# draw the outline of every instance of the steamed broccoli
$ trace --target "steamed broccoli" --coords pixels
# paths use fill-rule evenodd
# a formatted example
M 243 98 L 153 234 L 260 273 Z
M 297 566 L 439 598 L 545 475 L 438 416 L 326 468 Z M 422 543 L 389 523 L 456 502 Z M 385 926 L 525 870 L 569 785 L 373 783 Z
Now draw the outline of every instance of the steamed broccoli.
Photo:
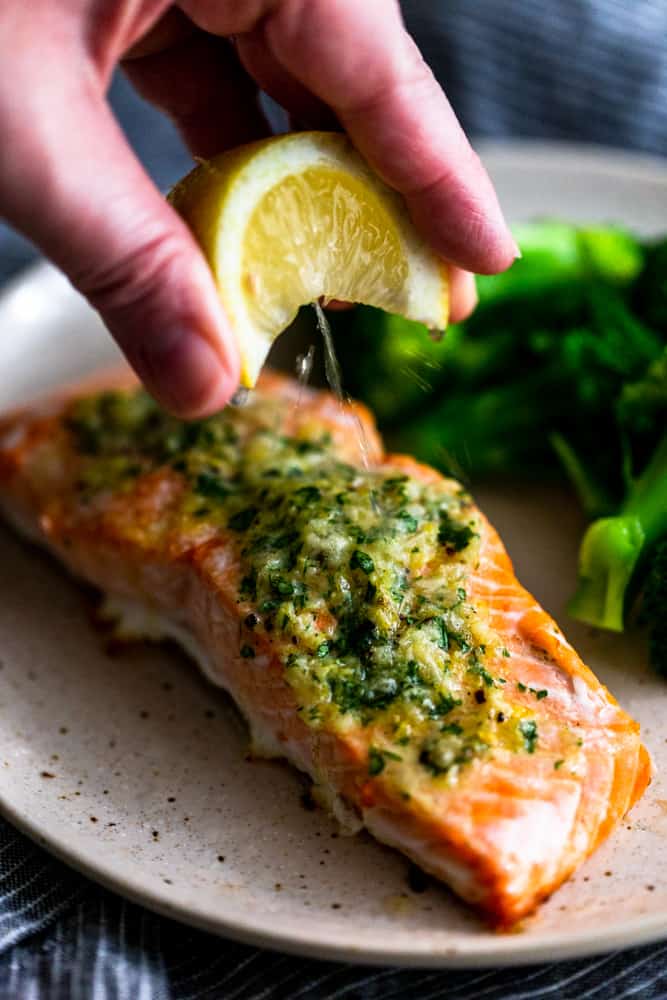
M 594 521 L 586 531 L 580 548 L 579 579 L 578 589 L 570 602 L 568 610 L 577 619 L 599 627 L 619 631 L 623 631 L 626 612 L 638 587 L 638 576 L 651 560 L 656 546 L 667 541 L 667 434 L 666 432 L 642 474 L 632 486 L 618 514 Z M 661 589 L 653 584 L 650 591 L 654 594 Z M 665 616 L 667 607 L 663 607 L 661 617 Z
M 667 533 L 667 463 L 661 441 L 667 427 L 667 239 L 646 245 L 617 228 L 579 228 L 556 221 L 518 228 L 516 233 L 524 255 L 507 274 L 478 278 L 479 307 L 466 322 L 451 328 L 442 342 L 432 342 L 421 325 L 365 307 L 334 316 L 337 349 L 342 358 L 346 387 L 372 405 L 389 442 L 473 483 L 499 475 L 530 478 L 566 477 L 575 490 L 591 525 L 583 541 L 580 557 L 581 584 L 570 609 L 578 618 L 621 629 L 631 606 L 642 590 L 646 616 L 666 619 L 665 588 L 654 581 L 665 565 L 655 555 Z M 660 642 L 652 639 L 653 658 Z

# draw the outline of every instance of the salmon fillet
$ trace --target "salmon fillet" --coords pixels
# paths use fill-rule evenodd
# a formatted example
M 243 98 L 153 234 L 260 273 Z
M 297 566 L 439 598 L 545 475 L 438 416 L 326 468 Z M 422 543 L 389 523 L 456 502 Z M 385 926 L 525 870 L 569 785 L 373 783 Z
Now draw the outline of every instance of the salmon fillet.
M 161 412 L 126 372 L 114 372 L 0 420 L 0 504 L 10 522 L 52 551 L 72 573 L 101 589 L 122 633 L 175 638 L 198 660 L 211 680 L 229 691 L 248 721 L 255 753 L 284 757 L 312 777 L 318 798 L 351 830 L 364 826 L 381 841 L 400 850 L 503 928 L 529 913 L 581 864 L 643 793 L 651 774 L 636 724 L 579 658 L 550 617 L 518 582 L 499 537 L 460 485 L 405 456 L 385 455 L 368 411 L 356 404 L 345 409 L 330 395 L 266 372 L 247 403 L 195 424 L 183 424 Z M 359 426 L 366 440 L 365 461 L 360 459 Z

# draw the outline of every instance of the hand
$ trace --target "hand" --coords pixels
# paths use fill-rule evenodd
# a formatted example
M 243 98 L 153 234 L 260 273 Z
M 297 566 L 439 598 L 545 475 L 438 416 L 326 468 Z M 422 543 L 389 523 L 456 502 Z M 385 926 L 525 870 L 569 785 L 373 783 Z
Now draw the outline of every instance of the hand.
M 337 118 L 359 150 L 388 183 L 405 195 L 415 223 L 443 258 L 469 271 L 494 272 L 508 268 L 517 252 L 487 175 L 469 145 L 445 97 L 402 25 L 398 3 L 388 0 L 184 0 L 177 7 L 164 0 L 7 0 L 0 5 L 0 214 L 43 249 L 99 311 L 127 357 L 152 393 L 174 413 L 192 418 L 222 408 L 237 386 L 239 365 L 236 347 L 206 264 L 188 230 L 157 191 L 131 151 L 104 97 L 114 66 L 121 60 L 138 90 L 175 120 L 194 155 L 208 156 L 268 132 L 256 100 L 259 86 L 285 106 L 299 121 L 312 127 Z M 462 318 L 476 301 L 471 276 L 453 267 L 453 317 Z

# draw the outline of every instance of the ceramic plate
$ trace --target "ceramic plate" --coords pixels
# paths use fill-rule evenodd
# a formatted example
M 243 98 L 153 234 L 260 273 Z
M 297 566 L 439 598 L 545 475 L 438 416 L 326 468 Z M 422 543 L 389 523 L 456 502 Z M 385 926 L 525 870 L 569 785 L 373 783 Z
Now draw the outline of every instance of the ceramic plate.
M 656 765 L 656 777 L 645 798 L 606 845 L 516 933 L 503 936 L 490 932 L 443 888 L 414 874 L 401 856 L 363 835 L 345 839 L 323 812 L 309 808 L 301 778 L 285 765 L 245 760 L 246 730 L 226 697 L 200 679 L 195 667 L 173 648 L 141 645 L 110 657 L 91 621 L 91 598 L 44 555 L 0 529 L 0 807 L 4 815 L 40 843 L 94 879 L 159 912 L 218 933 L 272 948 L 350 961 L 440 966 L 516 963 L 583 955 L 667 936 L 667 686 L 649 673 L 639 638 L 596 635 L 567 621 L 563 604 L 573 585 L 576 545 L 582 524 L 567 495 L 541 488 L 528 492 L 509 489 L 479 494 L 480 503 L 501 532 L 523 581 L 558 619 L 587 662 L 639 720 Z M 660 164 L 627 156 L 525 145 L 488 148 L 484 153 L 511 221 L 552 213 L 575 220 L 618 220 L 646 234 L 667 232 L 667 170 Z M 55 271 L 40 264 L 7 290 L 0 304 L 0 407 L 11 406 L 49 385 L 76 376 L 115 355 L 96 318 Z

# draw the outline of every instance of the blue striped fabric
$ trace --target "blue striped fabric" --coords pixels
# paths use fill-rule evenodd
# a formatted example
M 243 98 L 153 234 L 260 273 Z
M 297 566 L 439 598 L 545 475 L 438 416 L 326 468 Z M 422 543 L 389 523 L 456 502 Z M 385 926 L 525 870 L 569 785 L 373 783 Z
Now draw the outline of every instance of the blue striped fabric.
M 667 996 L 667 945 L 632 950 L 584 960 L 521 969 L 454 971 L 376 969 L 298 959 L 218 939 L 151 914 L 87 882 L 47 856 L 0 820 L 0 1000 L 301 1000 L 400 1000 L 404 998 L 464 1000 L 618 1000 L 631 996 L 644 1000 L 660 1000 Z M 15 904 L 17 891 L 22 904 Z
M 667 997 L 667 946 L 653 946 L 581 961 L 525 969 L 452 972 L 377 970 L 294 959 L 214 938 L 150 914 L 99 888 L 50 858 L 0 819 L 0 1000 L 213 1000 L 381 1000 L 418 997 L 422 1000 L 482 1000 L 609 1000 L 633 997 L 650 1000 Z M 571 139 L 667 154 L 667 0 L 404 0 L 405 19 L 446 90 L 466 129 L 474 136 Z M 189 167 L 189 159 L 169 122 L 137 100 L 120 78 L 112 88 L 112 100 L 129 138 L 160 187 L 167 186 Z M 34 256 L 28 243 L 0 225 L 0 282 Z
M 443 0 L 405 0 L 403 8 L 406 21 L 452 102 L 466 130 L 473 136 L 498 137 L 510 136 L 579 141 L 667 154 L 667 2 L 663 0 L 488 0 Z

